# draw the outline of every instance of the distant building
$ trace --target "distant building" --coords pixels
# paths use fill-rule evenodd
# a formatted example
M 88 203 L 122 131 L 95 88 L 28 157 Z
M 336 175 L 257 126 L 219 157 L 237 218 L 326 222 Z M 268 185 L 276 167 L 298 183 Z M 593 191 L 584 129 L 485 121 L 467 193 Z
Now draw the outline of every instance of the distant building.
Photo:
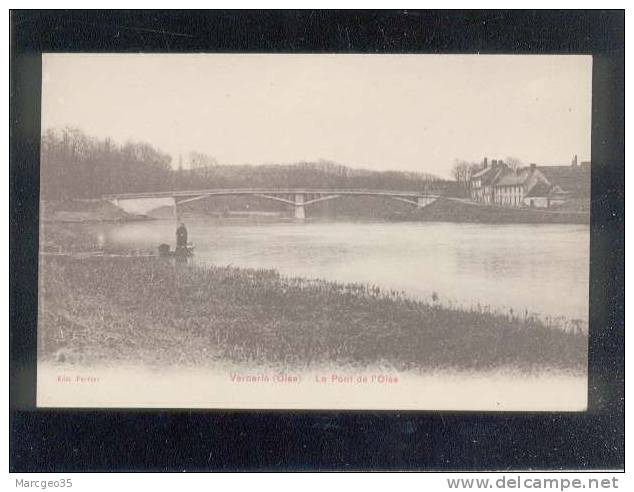
M 523 206 L 523 200 L 527 183 L 529 179 L 529 173 L 523 172 L 517 172 L 507 168 L 506 170 L 496 181 L 493 185 L 493 190 L 494 196 L 493 203 L 509 207 L 519 207 Z
M 500 176 L 510 169 L 505 165 L 503 161 L 492 160 L 490 167 L 486 156 L 483 161 L 483 169 L 471 176 L 469 185 L 470 196 L 473 201 L 486 204 L 494 204 L 494 185 Z
M 549 184 L 540 181 L 535 184 L 528 192 L 524 198 L 522 204 L 534 208 L 548 208 L 551 204 L 551 187 Z
M 470 195 L 472 200 L 481 203 L 512 207 L 555 208 L 569 204 L 574 208 L 584 210 L 589 207 L 590 191 L 590 162 L 583 162 L 579 166 L 576 155 L 569 166 L 536 166 L 535 164 L 515 170 L 509 168 L 504 162 L 494 160 L 489 168 L 486 157 L 483 164 L 483 169 L 472 176 L 470 182 Z
M 574 204 L 576 209 L 589 209 L 591 178 L 591 162 L 583 162 L 578 166 L 576 155 L 571 166 L 536 166 L 533 171 L 539 182 L 544 184 L 537 187 L 531 187 L 528 191 L 524 200 L 525 205 L 531 207 L 556 208 Z

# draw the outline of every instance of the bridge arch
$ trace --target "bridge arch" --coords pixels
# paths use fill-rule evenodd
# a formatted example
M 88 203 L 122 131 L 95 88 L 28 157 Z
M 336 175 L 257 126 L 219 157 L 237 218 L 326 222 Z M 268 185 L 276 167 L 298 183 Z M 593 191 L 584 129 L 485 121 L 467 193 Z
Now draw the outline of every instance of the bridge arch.
M 384 197 L 410 204 L 418 208 L 427 206 L 435 201 L 440 195 L 424 192 L 389 190 L 335 189 L 309 189 L 305 188 L 289 189 L 256 189 L 221 189 L 161 192 L 133 193 L 114 195 L 104 195 L 104 199 L 108 200 L 124 210 L 134 213 L 140 209 L 139 201 L 147 201 L 153 203 L 172 203 L 176 218 L 178 214 L 178 206 L 187 203 L 219 196 L 254 196 L 287 204 L 293 208 L 295 218 L 301 220 L 305 219 L 305 208 L 314 204 L 339 198 L 343 196 L 369 196 Z

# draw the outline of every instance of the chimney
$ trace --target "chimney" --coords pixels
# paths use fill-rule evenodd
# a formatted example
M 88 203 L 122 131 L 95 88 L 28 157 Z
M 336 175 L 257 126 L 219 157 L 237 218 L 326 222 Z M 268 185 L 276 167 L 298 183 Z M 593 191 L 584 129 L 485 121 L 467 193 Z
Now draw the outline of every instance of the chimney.
M 484 157 L 483 164 L 483 169 L 487 169 L 488 165 L 488 161 L 487 157 Z
M 572 167 L 577 167 L 578 163 L 578 156 L 576 155 L 574 155 L 574 157 L 572 161 Z

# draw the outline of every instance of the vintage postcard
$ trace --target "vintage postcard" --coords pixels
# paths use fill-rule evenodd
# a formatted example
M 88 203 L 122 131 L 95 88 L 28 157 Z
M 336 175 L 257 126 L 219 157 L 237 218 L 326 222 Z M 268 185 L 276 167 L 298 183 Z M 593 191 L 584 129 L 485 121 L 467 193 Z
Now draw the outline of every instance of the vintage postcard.
M 69 54 L 42 56 L 42 112 L 37 397 L 39 407 L 140 407 L 187 408 L 580 411 L 587 409 L 592 60 L 590 56 L 259 54 Z

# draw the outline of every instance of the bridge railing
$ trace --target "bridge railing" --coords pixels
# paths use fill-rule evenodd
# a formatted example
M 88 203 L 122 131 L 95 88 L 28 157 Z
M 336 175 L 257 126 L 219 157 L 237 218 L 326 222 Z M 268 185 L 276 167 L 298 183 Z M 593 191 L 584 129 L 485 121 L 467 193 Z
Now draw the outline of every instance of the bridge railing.
M 155 192 L 145 192 L 131 193 L 111 194 L 103 195 L 102 198 L 107 200 L 145 198 L 158 198 L 189 197 L 205 195 L 249 195 L 262 194 L 277 195 L 308 194 L 331 195 L 329 194 L 348 195 L 399 196 L 419 197 L 426 196 L 441 196 L 442 193 L 438 190 L 423 190 L 419 191 L 407 190 L 354 189 L 346 188 L 233 188 L 227 189 L 178 190 Z

